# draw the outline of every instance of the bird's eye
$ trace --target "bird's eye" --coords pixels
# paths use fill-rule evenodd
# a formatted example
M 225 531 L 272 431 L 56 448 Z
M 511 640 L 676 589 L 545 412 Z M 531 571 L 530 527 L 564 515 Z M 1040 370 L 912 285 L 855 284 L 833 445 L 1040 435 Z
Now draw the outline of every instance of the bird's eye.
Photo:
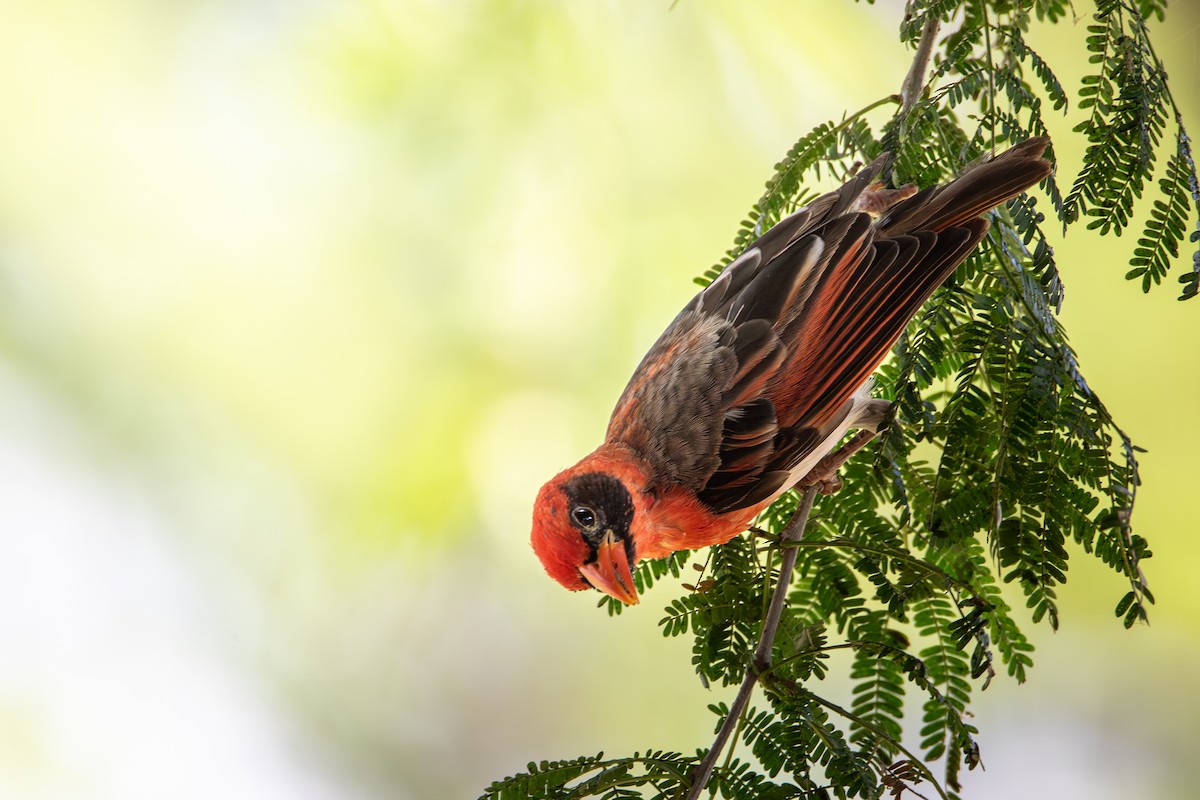
M 571 517 L 574 523 L 583 530 L 593 530 L 597 524 L 597 519 L 595 511 L 590 507 L 583 505 L 577 505 L 570 510 Z

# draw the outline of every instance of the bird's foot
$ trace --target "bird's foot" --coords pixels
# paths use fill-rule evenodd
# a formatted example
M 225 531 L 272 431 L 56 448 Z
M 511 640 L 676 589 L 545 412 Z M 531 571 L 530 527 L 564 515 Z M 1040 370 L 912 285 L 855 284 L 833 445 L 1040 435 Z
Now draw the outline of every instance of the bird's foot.
M 803 489 L 815 486 L 821 494 L 833 494 L 842 488 L 843 483 L 837 473 L 847 460 L 876 436 L 877 432 L 869 429 L 861 429 L 845 445 L 822 458 L 805 477 L 796 484 L 796 488 Z
M 913 196 L 918 192 L 915 184 L 909 184 L 893 189 L 886 188 L 882 182 L 876 182 L 867 187 L 854 202 L 853 207 L 855 211 L 865 212 L 873 216 L 879 216 L 901 201 Z
M 818 493 L 825 495 L 830 495 L 835 493 L 841 489 L 844 484 L 840 477 L 836 473 L 815 482 Z

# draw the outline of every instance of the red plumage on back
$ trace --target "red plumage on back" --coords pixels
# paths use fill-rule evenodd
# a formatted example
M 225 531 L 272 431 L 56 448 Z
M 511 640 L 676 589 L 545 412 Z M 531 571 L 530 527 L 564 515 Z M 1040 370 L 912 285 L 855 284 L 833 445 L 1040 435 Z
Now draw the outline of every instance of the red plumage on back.
M 837 190 L 820 197 L 772 227 L 687 304 L 645 356 L 616 405 L 602 446 L 543 486 L 535 502 L 531 543 L 549 575 L 571 590 L 595 587 L 625 602 L 638 602 L 630 571 L 637 561 L 728 541 L 783 492 L 804 478 L 852 427 L 876 430 L 886 417 L 887 403 L 866 397 L 869 379 L 921 306 L 985 236 L 989 225 L 983 215 L 1048 176 L 1053 168 L 1042 156 L 1049 140 L 1037 137 L 973 165 L 951 183 L 917 192 L 910 187 L 890 191 L 871 185 L 885 165 L 882 156 Z

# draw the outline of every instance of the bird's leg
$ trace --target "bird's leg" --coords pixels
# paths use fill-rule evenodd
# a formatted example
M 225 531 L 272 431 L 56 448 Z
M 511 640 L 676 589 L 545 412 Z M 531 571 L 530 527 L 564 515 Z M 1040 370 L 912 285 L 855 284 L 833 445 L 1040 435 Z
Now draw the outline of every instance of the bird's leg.
M 847 460 L 876 436 L 886 424 L 891 414 L 893 404 L 882 400 L 871 400 L 860 423 L 862 427 L 846 444 L 822 458 L 807 475 L 797 482 L 795 488 L 802 490 L 815 485 L 821 494 L 833 494 L 843 486 L 837 472 Z
M 821 494 L 832 494 L 840 490 L 843 484 L 837 472 L 846 461 L 878 434 L 876 431 L 864 429 L 859 431 L 842 447 L 822 458 L 804 478 L 797 482 L 795 488 L 802 490 L 814 485 Z

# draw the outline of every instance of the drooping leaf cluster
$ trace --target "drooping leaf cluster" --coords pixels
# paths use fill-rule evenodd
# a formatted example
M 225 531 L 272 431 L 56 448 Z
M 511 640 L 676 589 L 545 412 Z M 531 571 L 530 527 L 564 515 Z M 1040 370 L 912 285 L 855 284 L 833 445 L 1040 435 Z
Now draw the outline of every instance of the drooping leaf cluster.
M 1190 141 L 1167 82 L 1167 74 L 1150 40 L 1147 17 L 1164 18 L 1165 1 L 1146 0 L 1135 4 L 1120 0 L 1098 0 L 1092 24 L 1087 27 L 1087 48 L 1094 73 L 1083 78 L 1079 106 L 1090 113 L 1074 130 L 1088 138 L 1083 166 L 1065 200 L 1064 221 L 1072 222 L 1083 216 L 1092 217 L 1087 227 L 1120 235 L 1132 220 L 1135 205 L 1154 178 L 1164 135 L 1172 125 L 1175 139 L 1159 184 L 1161 198 L 1154 202 L 1127 274 L 1128 279 L 1140 278 L 1144 292 L 1163 280 L 1187 233 L 1188 221 L 1200 199 Z M 1195 296 L 1200 287 L 1200 249 L 1194 255 L 1193 270 L 1179 278 L 1184 287 L 1180 299 Z M 1190 241 L 1200 243 L 1200 229 L 1193 224 Z
M 492 783 L 480 800 L 574 800 L 578 798 L 599 798 L 603 800 L 639 800 L 645 796 L 667 798 L 681 796 L 688 786 L 689 774 L 699 759 L 678 753 L 653 750 L 619 758 L 605 758 L 604 753 L 560 761 L 530 762 L 523 773 Z M 803 789 L 793 784 L 774 782 L 747 762 L 733 759 L 716 770 L 708 786 L 725 797 L 740 797 L 768 800 L 785 800 L 807 796 Z
M 1140 566 L 1152 553 L 1132 525 L 1140 452 L 1088 385 L 1058 317 L 1065 296 L 1055 254 L 1044 233 L 1047 213 L 1065 229 L 1084 219 L 1098 233 L 1118 235 L 1145 215 L 1129 274 L 1149 290 L 1178 263 L 1184 239 L 1195 241 L 1200 196 L 1189 140 L 1145 24 L 1164 15 L 1162 0 L 1097 0 L 1085 43 L 1093 69 L 1076 94 L 1088 117 L 1074 129 L 1088 143 L 1081 170 L 1068 182 L 1065 164 L 1037 190 L 992 213 L 988 237 L 915 319 L 877 375 L 875 393 L 894 401 L 895 422 L 842 469 L 842 491 L 818 499 L 800 548 L 769 670 L 759 677 L 768 705 L 744 711 L 734 734 L 743 756 L 720 761 L 706 792 L 729 798 L 898 796 L 905 791 L 956 798 L 960 771 L 982 763 L 969 704 L 1000 670 L 1020 683 L 1033 663 L 1024 622 L 1059 624 L 1058 595 L 1072 557 L 1094 556 L 1121 576 L 1127 587 L 1115 608 L 1126 627 L 1145 619 L 1153 599 Z M 914 45 L 930 14 L 946 22 L 920 99 L 906 105 L 894 95 L 802 135 L 780 162 L 723 259 L 698 280 L 704 285 L 774 223 L 882 152 L 891 151 L 890 181 L 925 186 L 947 181 L 971 161 L 1047 131 L 1044 115 L 1068 110 L 1071 93 L 1025 39 L 1032 25 L 1071 22 L 1082 9 L 1066 0 L 930 0 L 910 3 L 900 38 Z M 668 604 L 660 624 L 665 636 L 691 635 L 693 668 L 707 687 L 739 684 L 750 665 L 782 554 L 779 536 L 797 504 L 791 492 L 766 511 L 748 534 L 698 556 L 687 553 L 640 565 L 634 577 L 640 592 L 667 575 L 684 576 L 689 594 Z M 682 797 L 702 750 L 692 757 L 661 753 L 532 765 L 527 773 L 493 784 L 483 798 Z M 850 675 L 850 696 L 831 700 L 813 688 L 834 669 Z M 1181 278 L 1185 298 L 1200 289 L 1200 261 Z M 905 725 L 920 717 L 916 753 L 903 745 Z M 721 722 L 730 710 L 720 702 L 710 707 Z M 888 104 L 896 113 L 875 124 Z M 621 604 L 603 600 L 612 614 Z

